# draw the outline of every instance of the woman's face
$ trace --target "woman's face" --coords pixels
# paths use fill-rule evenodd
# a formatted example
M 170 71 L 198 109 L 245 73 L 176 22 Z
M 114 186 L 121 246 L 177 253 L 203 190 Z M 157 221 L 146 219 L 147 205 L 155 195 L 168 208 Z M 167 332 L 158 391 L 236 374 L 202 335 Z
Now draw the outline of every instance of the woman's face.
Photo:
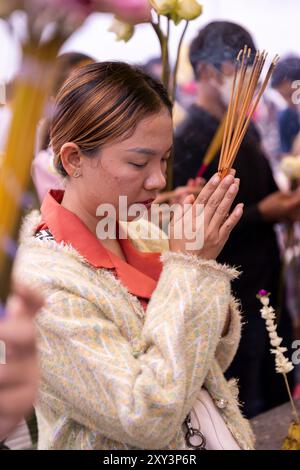
M 119 196 L 127 196 L 127 202 L 128 208 L 136 203 L 141 203 L 154 200 L 166 184 L 166 178 L 167 160 L 170 156 L 173 143 L 173 131 L 171 115 L 165 108 L 160 113 L 147 117 L 140 122 L 132 136 L 121 141 L 109 144 L 103 147 L 97 156 L 90 158 L 80 155 L 80 160 L 77 164 L 80 168 L 80 178 L 69 176 L 67 186 L 73 186 L 75 196 L 82 208 L 92 216 L 96 217 L 97 208 L 102 204 L 110 204 L 117 210 L 117 219 L 123 219 L 123 216 L 118 217 L 119 201 Z M 128 217 L 129 221 L 135 217 Z M 151 206 L 147 204 L 147 210 Z

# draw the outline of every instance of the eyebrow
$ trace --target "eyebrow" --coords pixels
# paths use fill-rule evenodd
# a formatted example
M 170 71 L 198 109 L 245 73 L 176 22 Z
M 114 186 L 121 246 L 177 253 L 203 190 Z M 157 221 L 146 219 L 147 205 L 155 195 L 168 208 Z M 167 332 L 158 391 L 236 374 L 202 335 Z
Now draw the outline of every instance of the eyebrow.
M 149 156 L 152 156 L 157 155 L 157 152 L 154 150 L 150 148 L 138 147 L 134 147 L 136 148 L 132 148 L 125 150 L 128 152 L 132 152 L 142 154 Z M 171 146 L 167 151 L 166 153 L 172 150 L 173 145 L 171 145 Z

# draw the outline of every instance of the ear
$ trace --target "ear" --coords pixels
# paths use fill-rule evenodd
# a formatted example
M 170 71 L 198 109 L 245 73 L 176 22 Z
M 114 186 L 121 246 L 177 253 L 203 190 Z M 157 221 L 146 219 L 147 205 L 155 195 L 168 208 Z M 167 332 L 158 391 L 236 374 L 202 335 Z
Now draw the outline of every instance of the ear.
M 81 174 L 82 160 L 82 153 L 77 144 L 70 142 L 66 142 L 61 148 L 60 155 L 62 164 L 64 168 L 68 175 L 72 177 L 72 176 L 77 177 Z

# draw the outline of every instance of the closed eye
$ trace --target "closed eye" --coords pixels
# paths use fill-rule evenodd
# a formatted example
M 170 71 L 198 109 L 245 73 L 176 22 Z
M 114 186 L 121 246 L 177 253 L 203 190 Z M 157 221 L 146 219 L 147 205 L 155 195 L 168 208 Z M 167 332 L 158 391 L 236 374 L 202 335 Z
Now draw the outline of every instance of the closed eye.
M 131 162 L 129 162 L 130 164 L 131 165 L 137 168 L 142 168 L 146 166 L 146 162 L 145 164 L 139 164 Z

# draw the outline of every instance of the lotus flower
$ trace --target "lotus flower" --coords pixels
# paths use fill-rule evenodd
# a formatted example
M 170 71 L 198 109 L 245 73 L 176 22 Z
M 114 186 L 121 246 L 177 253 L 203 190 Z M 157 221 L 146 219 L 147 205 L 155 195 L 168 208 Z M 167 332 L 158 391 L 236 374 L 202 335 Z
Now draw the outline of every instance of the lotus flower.
M 134 27 L 132 24 L 121 21 L 116 18 L 114 18 L 113 22 L 109 28 L 109 31 L 115 33 L 117 41 L 122 41 L 128 42 L 131 38 L 134 32 Z
M 130 22 L 128 23 L 134 24 L 151 21 L 151 8 L 150 4 L 148 0 L 95 0 L 95 2 L 99 11 L 108 11 L 113 13 L 120 19 L 125 22 Z
M 177 5 L 177 0 L 150 0 L 150 3 L 155 10 L 159 15 L 170 15 L 175 12 Z
M 0 7 L 0 17 L 4 17 L 8 16 L 15 10 L 22 10 L 26 12 L 30 18 L 40 19 L 41 26 L 45 26 L 48 22 L 68 16 L 67 21 L 68 25 L 74 25 L 74 28 L 80 24 L 88 15 L 94 11 L 102 11 L 115 13 L 120 18 L 131 23 L 136 23 L 150 20 L 150 5 L 148 0 L 56 0 L 1 0 Z
M 202 13 L 203 7 L 196 1 L 198 0 L 177 0 L 177 6 L 173 16 L 174 23 L 178 23 L 182 20 L 186 20 L 188 21 L 193 20 L 200 16 Z
M 150 0 L 151 5 L 156 11 L 160 15 L 166 15 L 171 17 L 173 21 L 177 24 L 182 20 L 190 21 L 196 19 L 202 12 L 202 6 L 195 0 Z

